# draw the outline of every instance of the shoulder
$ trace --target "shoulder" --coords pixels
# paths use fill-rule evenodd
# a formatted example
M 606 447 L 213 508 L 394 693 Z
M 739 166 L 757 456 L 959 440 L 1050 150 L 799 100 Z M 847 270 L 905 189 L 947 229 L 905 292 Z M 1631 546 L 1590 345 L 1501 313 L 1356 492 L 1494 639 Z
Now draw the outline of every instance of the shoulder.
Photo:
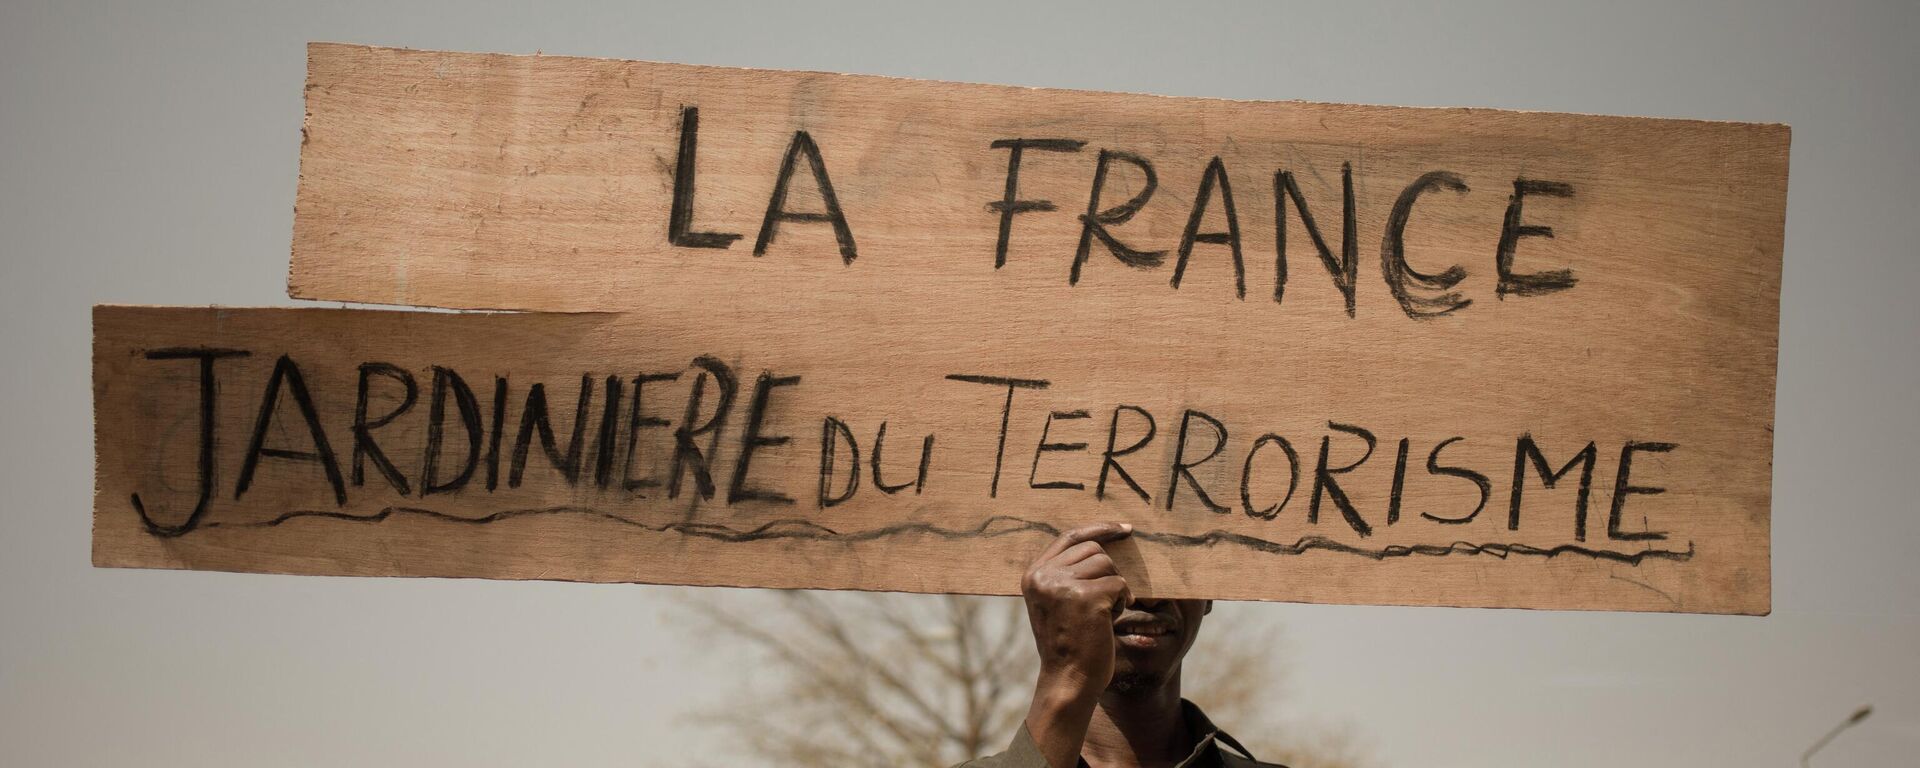
M 1223 733 L 1218 733 L 1216 743 L 1216 750 L 1219 755 L 1222 768 L 1288 768 L 1281 764 L 1262 761 L 1252 757 L 1250 752 L 1229 736 Z
M 1222 768 L 1288 768 L 1282 764 L 1265 762 L 1254 758 L 1251 752 L 1225 731 L 1219 729 L 1191 702 L 1183 701 L 1186 716 L 1197 732 L 1211 734 L 1215 752 L 1219 755 Z
M 1235 754 L 1230 750 L 1221 750 L 1222 768 L 1288 768 L 1282 764 L 1265 762 L 1239 754 Z

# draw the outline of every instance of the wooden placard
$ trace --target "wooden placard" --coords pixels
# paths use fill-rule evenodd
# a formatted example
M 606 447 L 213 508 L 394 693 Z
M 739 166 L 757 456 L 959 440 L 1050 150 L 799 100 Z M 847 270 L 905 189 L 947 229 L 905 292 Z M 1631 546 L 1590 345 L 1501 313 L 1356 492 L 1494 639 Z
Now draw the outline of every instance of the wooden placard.
M 1427 333 L 1466 356 L 1491 353 L 1487 328 L 1548 324 L 1553 344 L 1644 343 L 1642 328 L 1673 327 L 1688 344 L 1712 344 L 1771 379 L 1789 142 L 1787 126 L 1524 112 L 1182 98 L 564 57 L 433 52 L 332 44 L 311 44 L 289 289 L 298 298 L 457 308 L 568 311 L 729 312 L 772 304 L 797 323 L 858 303 L 876 321 L 919 310 L 949 314 L 955 338 L 968 338 L 969 319 L 990 311 L 1132 335 L 1146 318 L 1182 335 L 1224 318 L 1248 337 L 1336 336 L 1343 346 L 1404 345 Z
M 613 312 L 570 316 L 103 308 L 95 321 L 100 473 L 95 562 L 113 565 L 1004 593 L 1047 534 L 1077 522 L 1121 518 L 1141 531 L 1119 554 L 1135 590 L 1151 595 L 1342 602 L 1759 613 L 1768 611 L 1771 422 L 1788 131 L 1782 126 L 1507 112 L 1184 99 L 551 57 L 515 57 L 313 45 L 289 292 L 298 297 L 451 307 Z
M 755 313 L 461 314 L 329 309 L 95 308 L 94 380 L 97 465 L 95 564 L 310 574 L 452 576 L 1012 594 L 1026 560 L 1060 528 L 1093 520 L 1129 520 L 1138 533 L 1111 549 L 1136 592 L 1151 596 L 1430 605 L 1760 613 L 1769 608 L 1765 380 L 1762 362 L 1659 327 L 1633 338 L 1684 358 L 1655 363 L 1616 340 L 1556 345 L 1553 323 L 1505 323 L 1477 330 L 1497 342 L 1469 353 L 1452 347 L 1458 320 L 1360 327 L 1414 337 L 1406 343 L 1349 345 L 1340 332 L 1277 340 L 1236 334 L 1237 313 L 1180 331 L 1149 319 L 1131 332 L 1086 339 L 1083 324 L 1004 316 L 999 334 L 953 338 L 941 313 L 906 312 L 875 319 L 858 303 L 807 322 L 784 322 L 777 306 Z

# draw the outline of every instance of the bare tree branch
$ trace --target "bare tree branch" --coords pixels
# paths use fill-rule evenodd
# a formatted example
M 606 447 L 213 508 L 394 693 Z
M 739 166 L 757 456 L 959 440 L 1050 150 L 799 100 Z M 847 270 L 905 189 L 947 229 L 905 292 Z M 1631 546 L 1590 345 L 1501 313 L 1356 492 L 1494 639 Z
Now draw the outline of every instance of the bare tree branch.
M 1023 608 L 1019 599 L 964 596 L 753 591 L 726 593 L 727 599 L 683 603 L 713 626 L 716 636 L 741 641 L 765 654 L 772 693 L 748 693 L 712 720 L 734 735 L 745 751 L 765 762 L 807 768 L 858 766 L 947 766 L 1003 748 L 1024 718 L 1038 666 Z M 1260 757 L 1300 768 L 1363 768 L 1370 765 L 1350 732 L 1322 727 L 1307 730 L 1278 728 L 1274 713 L 1282 699 L 1284 640 L 1275 627 L 1243 619 L 1237 610 L 1216 610 L 1182 672 L 1183 692 Z

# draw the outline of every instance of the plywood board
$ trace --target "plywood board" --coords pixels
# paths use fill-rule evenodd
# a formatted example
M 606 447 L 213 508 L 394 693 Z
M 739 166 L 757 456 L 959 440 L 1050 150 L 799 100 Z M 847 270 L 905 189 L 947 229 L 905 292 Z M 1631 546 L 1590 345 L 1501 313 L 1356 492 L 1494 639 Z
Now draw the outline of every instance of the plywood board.
M 483 309 L 712 312 L 776 303 L 791 322 L 810 322 L 848 303 L 881 320 L 904 311 L 944 311 L 962 338 L 987 311 L 1127 332 L 1152 318 L 1154 333 L 1190 333 L 1224 319 L 1251 337 L 1335 336 L 1348 345 L 1402 345 L 1428 332 L 1464 354 L 1484 354 L 1496 339 L 1481 329 L 1549 323 L 1563 345 L 1668 326 L 1771 371 L 1789 142 L 1786 126 L 1523 112 L 1181 98 L 563 57 L 447 53 L 317 43 L 311 46 L 289 291 L 300 298 Z
M 1015 593 L 1024 563 L 1060 528 L 1100 519 L 1134 522 L 1138 532 L 1113 551 L 1137 594 L 1321 602 L 1755 613 L 1768 611 L 1767 457 L 1771 339 L 1726 304 L 1751 285 L 1691 294 L 1669 287 L 1619 285 L 1599 263 L 1580 287 L 1612 299 L 1599 307 L 1547 300 L 1422 323 L 1371 312 L 1283 333 L 1247 333 L 1253 308 L 1213 296 L 1219 311 L 1171 320 L 1110 302 L 1098 311 L 1003 315 L 1013 292 L 981 291 L 960 323 L 946 307 L 821 301 L 803 319 L 768 301 L 628 314 L 460 314 L 328 309 L 95 308 L 94 377 L 97 471 L 93 561 L 99 565 L 349 575 L 451 576 L 984 593 Z M 1027 300 L 1081 301 L 1062 286 Z M 1596 329 L 1570 344 L 1567 325 Z

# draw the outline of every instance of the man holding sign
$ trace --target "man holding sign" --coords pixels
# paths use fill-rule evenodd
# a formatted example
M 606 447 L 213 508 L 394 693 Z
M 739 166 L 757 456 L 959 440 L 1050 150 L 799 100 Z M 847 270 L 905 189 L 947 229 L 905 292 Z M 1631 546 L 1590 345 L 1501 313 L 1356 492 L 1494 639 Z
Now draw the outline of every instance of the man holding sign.
M 1103 545 L 1131 535 L 1131 524 L 1101 523 L 1068 530 L 1047 546 L 1024 574 L 1022 588 L 1041 663 L 1033 701 L 1021 730 L 1007 751 L 967 763 L 962 768 L 1061 768 L 1089 766 L 1205 768 L 1273 765 L 1255 760 L 1233 738 L 1214 726 L 1196 707 L 1180 697 L 1181 664 L 1211 606 L 1211 600 L 1135 600 Z

